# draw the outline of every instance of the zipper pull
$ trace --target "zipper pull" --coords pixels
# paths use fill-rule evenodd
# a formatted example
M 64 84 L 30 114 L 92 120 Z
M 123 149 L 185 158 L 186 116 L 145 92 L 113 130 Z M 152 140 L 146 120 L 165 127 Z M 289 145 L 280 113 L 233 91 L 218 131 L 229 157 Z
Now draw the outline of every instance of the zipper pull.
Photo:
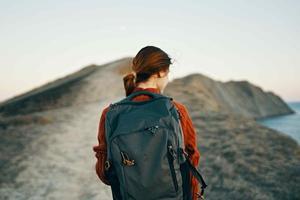
M 122 162 L 124 165 L 131 166 L 135 164 L 134 161 L 135 160 L 130 160 L 127 154 L 126 153 L 121 151 L 120 153 L 121 153 L 122 158 Z
M 159 126 L 157 125 L 154 126 L 146 128 L 146 130 L 149 130 L 152 134 L 156 134 L 154 133 L 158 130 Z
M 174 150 L 172 145 L 168 145 L 168 151 L 171 155 L 173 159 L 174 160 L 175 160 L 177 156 L 176 157 L 176 152 Z

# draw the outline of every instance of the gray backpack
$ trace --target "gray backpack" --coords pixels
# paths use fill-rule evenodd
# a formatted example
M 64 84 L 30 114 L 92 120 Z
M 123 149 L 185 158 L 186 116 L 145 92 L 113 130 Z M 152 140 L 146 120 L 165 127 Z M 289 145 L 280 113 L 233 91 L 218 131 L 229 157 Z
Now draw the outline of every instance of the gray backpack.
M 105 163 L 105 174 L 111 185 L 113 200 L 155 200 L 159 199 L 164 200 L 191 200 L 192 198 L 189 171 L 193 174 L 202 185 L 201 195 L 203 195 L 206 184 L 197 169 L 193 167 L 183 147 L 182 130 L 180 124 L 180 114 L 173 103 L 172 98 L 164 95 L 144 90 L 134 92 L 125 98 L 115 103 L 111 103 L 108 111 L 106 115 L 105 126 L 105 132 L 107 147 L 107 159 Z M 148 100 L 140 101 L 131 101 L 132 98 L 141 94 L 146 94 L 152 97 Z

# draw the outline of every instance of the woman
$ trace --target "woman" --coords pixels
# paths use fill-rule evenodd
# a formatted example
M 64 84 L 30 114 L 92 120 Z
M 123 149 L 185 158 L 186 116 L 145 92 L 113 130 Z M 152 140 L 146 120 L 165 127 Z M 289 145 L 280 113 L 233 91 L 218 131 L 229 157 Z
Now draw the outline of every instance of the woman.
M 140 50 L 134 58 L 132 64 L 132 68 L 133 72 L 125 76 L 123 79 L 126 97 L 127 96 L 136 91 L 145 90 L 156 93 L 162 94 L 169 80 L 168 74 L 171 61 L 168 55 L 164 51 L 157 47 L 151 46 L 146 46 Z M 200 153 L 197 147 L 197 138 L 195 129 L 186 107 L 182 104 L 174 100 L 172 100 L 179 111 L 181 116 L 180 120 L 183 131 L 185 150 L 188 154 L 193 165 L 197 167 L 199 163 Z M 107 155 L 105 135 L 105 117 L 109 107 L 109 105 L 103 109 L 98 130 L 98 140 L 99 144 L 93 147 L 97 161 L 95 167 L 97 175 L 104 184 L 110 185 L 104 173 L 104 165 Z M 197 180 L 191 175 L 191 189 L 193 200 L 197 200 L 197 194 L 199 191 Z M 150 97 L 144 94 L 140 94 L 132 99 L 134 101 L 144 101 L 152 97 Z

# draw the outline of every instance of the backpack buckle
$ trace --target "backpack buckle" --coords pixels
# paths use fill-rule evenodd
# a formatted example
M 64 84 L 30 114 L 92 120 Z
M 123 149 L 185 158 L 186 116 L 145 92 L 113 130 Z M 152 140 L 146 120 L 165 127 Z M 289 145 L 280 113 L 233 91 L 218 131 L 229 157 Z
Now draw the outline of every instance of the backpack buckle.
M 176 107 L 176 110 L 178 114 L 178 119 L 181 119 L 182 117 L 181 113 Z
M 174 161 L 176 158 L 176 154 L 172 146 L 173 145 L 169 145 L 168 147 L 168 151 L 171 155 Z
M 204 200 L 204 196 L 202 194 L 196 193 L 195 193 L 197 197 L 197 199 Z
M 111 165 L 108 159 L 107 161 L 106 159 L 105 164 L 105 168 L 106 172 L 110 167 Z
M 117 105 L 117 103 L 110 103 L 109 107 L 110 107 L 112 111 Z

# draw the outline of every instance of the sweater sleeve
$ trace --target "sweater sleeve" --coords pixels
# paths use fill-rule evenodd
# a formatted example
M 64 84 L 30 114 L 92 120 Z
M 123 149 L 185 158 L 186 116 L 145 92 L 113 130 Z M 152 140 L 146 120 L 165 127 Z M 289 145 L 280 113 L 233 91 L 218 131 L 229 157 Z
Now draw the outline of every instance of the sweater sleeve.
M 104 166 L 107 156 L 107 151 L 106 147 L 107 147 L 106 143 L 105 134 L 105 118 L 108 107 L 107 107 L 103 109 L 99 123 L 98 128 L 98 145 L 93 146 L 93 151 L 95 152 L 95 156 L 97 159 L 95 166 L 96 173 L 102 182 L 107 185 L 111 185 L 105 176 L 104 171 Z
M 183 104 L 176 102 L 175 103 L 180 113 L 181 117 L 180 119 L 182 127 L 184 139 L 185 150 L 188 154 L 192 164 L 197 168 L 199 164 L 200 157 L 200 153 L 197 146 L 197 135 L 196 130 L 189 114 L 187 108 Z M 192 196 L 193 200 L 197 200 L 197 196 L 196 193 L 199 193 L 199 188 L 198 186 L 199 184 L 196 178 L 190 173 L 191 178 L 191 182 L 192 188 L 191 187 L 192 192 Z

